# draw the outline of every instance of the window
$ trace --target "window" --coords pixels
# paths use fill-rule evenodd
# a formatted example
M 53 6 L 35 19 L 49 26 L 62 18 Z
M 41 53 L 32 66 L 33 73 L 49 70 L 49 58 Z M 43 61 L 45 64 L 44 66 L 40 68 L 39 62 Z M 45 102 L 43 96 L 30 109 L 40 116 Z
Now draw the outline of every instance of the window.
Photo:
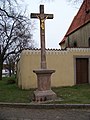
M 90 46 L 90 38 L 89 36 L 88 42 L 89 48 Z

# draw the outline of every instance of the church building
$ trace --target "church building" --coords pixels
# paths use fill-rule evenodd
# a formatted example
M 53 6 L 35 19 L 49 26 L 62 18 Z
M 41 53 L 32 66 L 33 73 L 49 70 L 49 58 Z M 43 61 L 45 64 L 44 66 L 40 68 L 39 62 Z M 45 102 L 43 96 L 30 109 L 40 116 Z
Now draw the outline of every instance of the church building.
M 61 49 L 72 48 L 90 48 L 90 0 L 84 0 L 78 12 L 74 18 L 68 30 L 63 39 L 59 44 L 61 47 Z M 89 69 L 90 62 L 89 64 L 90 60 L 89 61 L 90 57 L 90 56 L 79 56 L 79 58 L 76 58 L 76 76 L 77 84 L 80 83 L 88 83 L 89 75 L 89 70 L 90 68 Z
M 59 44 L 61 47 L 61 49 L 66 49 L 68 47 L 72 48 L 73 47 L 85 48 L 90 47 L 90 0 L 84 0 L 77 14 L 74 18 L 68 30 L 63 39 Z

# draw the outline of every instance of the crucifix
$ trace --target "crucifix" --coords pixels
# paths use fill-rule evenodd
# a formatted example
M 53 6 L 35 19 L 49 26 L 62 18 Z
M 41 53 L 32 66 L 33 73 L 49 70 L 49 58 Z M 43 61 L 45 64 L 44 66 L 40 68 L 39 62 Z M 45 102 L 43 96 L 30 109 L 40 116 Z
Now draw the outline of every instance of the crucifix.
M 38 101 L 42 101 L 51 100 L 56 98 L 56 94 L 51 90 L 51 74 L 55 72 L 55 70 L 51 70 L 47 69 L 46 61 L 46 57 L 45 42 L 45 20 L 48 19 L 53 19 L 53 14 L 45 14 L 44 11 L 44 5 L 40 5 L 40 13 L 31 13 L 31 18 L 36 18 L 40 20 L 40 31 L 41 47 L 41 68 L 37 70 L 33 70 L 33 71 L 37 76 L 37 86 L 38 86 L 36 91 L 34 91 L 34 100 L 38 102 Z
M 31 13 L 31 18 L 36 18 L 40 20 L 40 32 L 41 46 L 41 69 L 46 69 L 47 68 L 46 61 L 46 57 L 45 44 L 45 20 L 48 19 L 53 19 L 53 14 L 45 14 L 44 11 L 44 5 L 40 5 L 40 13 Z

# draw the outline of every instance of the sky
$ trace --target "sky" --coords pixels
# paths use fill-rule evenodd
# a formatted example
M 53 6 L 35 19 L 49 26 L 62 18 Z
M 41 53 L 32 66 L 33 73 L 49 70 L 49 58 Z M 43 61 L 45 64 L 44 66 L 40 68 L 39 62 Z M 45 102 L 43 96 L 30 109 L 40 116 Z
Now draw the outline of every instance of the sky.
M 39 7 L 40 5 L 44 5 L 44 12 L 50 14 L 54 14 L 54 18 L 53 19 L 49 19 L 45 20 L 45 34 L 46 48 L 49 48 L 52 49 L 50 48 L 54 49 L 52 48 L 58 49 L 60 48 L 59 43 L 63 38 L 69 27 L 71 23 L 79 8 L 81 4 L 77 5 L 79 6 L 77 7 L 67 2 L 67 0 L 52 0 L 52 2 L 49 2 L 49 0 L 47 0 L 48 2 L 43 1 L 39 0 L 25 0 L 25 3 L 24 3 L 26 6 L 28 15 L 30 16 L 30 13 L 39 13 Z M 32 22 L 35 22 L 35 30 L 33 32 L 33 38 L 35 42 L 35 46 L 38 48 L 40 48 L 40 24 L 38 19 L 31 19 Z

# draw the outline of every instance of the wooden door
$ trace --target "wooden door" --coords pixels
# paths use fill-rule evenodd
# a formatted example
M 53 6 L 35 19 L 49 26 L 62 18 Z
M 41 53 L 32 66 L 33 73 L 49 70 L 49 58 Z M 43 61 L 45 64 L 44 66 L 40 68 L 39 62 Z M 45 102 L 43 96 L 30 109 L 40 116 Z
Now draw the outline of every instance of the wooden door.
M 81 84 L 88 83 L 88 58 L 76 58 L 76 84 Z

